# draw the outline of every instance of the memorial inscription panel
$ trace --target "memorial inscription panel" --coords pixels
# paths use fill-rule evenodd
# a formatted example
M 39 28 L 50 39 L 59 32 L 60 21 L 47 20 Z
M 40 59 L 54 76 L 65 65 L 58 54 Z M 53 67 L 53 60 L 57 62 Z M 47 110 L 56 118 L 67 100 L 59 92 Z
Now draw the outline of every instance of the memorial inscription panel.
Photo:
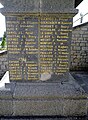
M 49 74 L 54 74 L 59 75 L 68 72 L 69 68 L 69 44 L 71 36 L 72 19 L 68 17 L 66 18 L 67 17 L 52 16 L 34 16 L 30 15 L 32 16 L 16 16 L 6 17 L 7 25 L 7 30 L 8 46 L 9 64 L 10 80 L 40 80 L 42 74 L 48 73 Z

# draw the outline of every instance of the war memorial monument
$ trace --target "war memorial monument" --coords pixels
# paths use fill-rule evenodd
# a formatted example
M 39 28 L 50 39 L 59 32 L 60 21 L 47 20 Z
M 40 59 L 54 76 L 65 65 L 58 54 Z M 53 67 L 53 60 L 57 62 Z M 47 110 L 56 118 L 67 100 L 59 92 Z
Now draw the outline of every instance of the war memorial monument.
M 0 11 L 6 18 L 7 41 L 8 45 L 8 62 L 10 79 L 10 83 L 6 85 L 6 90 L 0 91 L 0 115 L 19 116 L 28 116 L 33 115 L 33 116 L 37 115 L 42 116 L 51 115 L 49 116 L 56 115 L 66 116 L 71 115 L 87 115 L 87 107 L 86 109 L 87 99 L 84 90 L 77 84 L 69 72 L 70 60 L 70 44 L 72 37 L 72 22 L 73 16 L 78 12 L 74 7 L 74 0 L 0 0 L 4 8 L 0 9 Z

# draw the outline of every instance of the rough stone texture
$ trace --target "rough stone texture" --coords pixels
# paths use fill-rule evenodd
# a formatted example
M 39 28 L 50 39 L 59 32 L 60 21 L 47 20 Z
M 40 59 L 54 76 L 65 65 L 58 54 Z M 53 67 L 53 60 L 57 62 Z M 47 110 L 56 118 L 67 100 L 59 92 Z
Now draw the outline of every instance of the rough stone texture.
M 0 115 L 15 116 L 37 116 L 35 115 L 42 116 L 47 116 L 45 115 L 53 116 L 57 116 L 55 115 L 62 116 L 82 116 L 87 115 L 87 96 L 84 91 L 75 81 L 71 75 L 70 76 L 70 81 L 68 82 L 61 82 L 48 83 L 44 82 L 36 83 L 11 83 L 13 86 L 10 91 L 10 85 L 9 88 L 1 91 L 0 89 Z
M 0 100 L 0 115 L 2 115 L 7 116 L 5 115 L 10 116 L 12 115 L 12 106 L 13 108 L 12 104 L 12 100 Z
M 84 71 L 88 70 L 88 23 L 81 25 L 74 28 L 73 29 L 72 35 L 71 48 L 71 67 L 70 65 L 71 70 L 75 70 L 73 71 L 78 70 L 86 70 Z
M 7 56 L 7 51 L 4 51 L 0 52 L 0 80 L 4 74 L 8 69 L 8 65 Z
M 10 90 L 3 90 L 1 91 L 0 89 L 0 115 L 3 116 L 7 116 L 5 115 L 10 116 L 11 116 L 13 112 L 12 106 L 13 108 L 12 103 L 12 94 Z
M 0 100 L 5 99 L 11 99 L 12 97 L 12 91 L 11 93 L 10 89 L 5 90 L 7 89 L 2 89 L 4 90 L 0 90 Z
M 38 115 L 41 116 L 43 115 L 43 116 L 47 115 L 54 116 L 52 115 L 67 116 L 82 116 L 87 115 L 87 113 L 86 100 L 72 100 L 68 99 L 70 100 L 62 99 L 55 99 L 49 100 L 50 99 L 46 100 L 33 100 L 35 101 L 31 100 L 14 100 L 14 108 L 13 112 L 14 111 L 13 115 L 19 116 L 17 115 L 23 116 L 21 115 L 26 116 Z
M 1 11 L 5 16 L 6 14 L 7 28 L 7 34 L 8 34 L 7 38 L 11 40 L 13 39 L 15 44 L 8 44 L 9 52 L 10 52 L 14 55 L 9 55 L 9 63 L 14 71 L 10 74 L 10 77 L 19 71 L 19 66 L 21 67 L 21 71 L 18 76 L 17 74 L 14 77 L 15 81 L 18 80 L 27 80 L 27 72 L 28 74 L 30 70 L 31 71 L 33 72 L 32 78 L 33 76 L 35 80 L 34 71 L 35 70 L 36 71 L 34 66 L 36 66 L 37 61 L 36 59 L 38 56 L 35 55 L 31 56 L 28 51 L 29 57 L 25 54 L 27 49 L 30 50 L 29 45 L 28 48 L 24 46 L 26 45 L 27 46 L 30 42 L 28 41 L 27 43 L 26 39 L 30 41 L 30 38 L 37 38 L 32 40 L 38 41 L 38 45 L 40 45 L 39 41 L 41 36 L 41 34 L 40 34 L 42 31 L 42 37 L 45 41 L 47 34 L 48 33 L 48 38 L 55 43 L 50 47 L 54 47 L 53 50 L 60 50 L 60 53 L 66 54 L 65 51 L 69 49 L 70 44 L 72 28 L 72 18 L 76 12 L 74 8 L 74 0 L 47 0 L 37 0 L 33 1 L 29 0 L 6 0 L 0 0 L 0 1 L 4 6 L 5 7 L 1 9 Z M 87 114 L 87 108 L 86 106 L 87 102 L 87 98 L 83 89 L 75 82 L 73 78 L 69 75 L 70 77 L 68 82 L 59 82 L 55 81 L 55 82 L 50 81 L 48 82 L 39 81 L 32 83 L 30 80 L 30 83 L 25 83 L 28 81 L 20 82 L 16 83 L 12 82 L 13 88 L 11 85 L 11 96 L 5 97 L 3 93 L 1 94 L 1 98 L 0 98 L 2 103 L 5 102 L 6 105 L 3 104 L 3 108 L 6 106 L 6 110 L 1 108 L 1 115 L 11 115 L 18 116 L 18 115 L 22 116 L 37 115 L 45 115 L 43 116 L 50 115 L 60 115 L 64 116 L 71 115 L 79 115 L 83 116 Z M 41 23 L 45 23 L 42 25 L 49 23 L 41 20 L 45 20 L 50 19 L 50 15 L 50 13 L 54 13 L 53 16 L 54 14 L 55 20 L 52 16 L 51 22 L 53 26 L 51 30 L 50 28 L 50 31 L 55 30 L 53 32 L 54 36 L 48 32 L 44 33 L 41 28 L 41 31 L 38 35 L 38 32 L 36 32 L 36 26 L 33 30 L 37 36 L 33 36 L 35 35 L 33 33 L 29 34 L 29 29 L 25 28 L 27 27 L 29 28 L 31 22 L 30 21 L 31 19 L 33 26 L 31 27 L 35 26 L 35 22 L 32 21 L 36 21 L 38 28 L 39 31 L 41 26 Z M 64 42 L 67 41 L 67 43 L 66 44 L 62 43 L 58 46 L 56 43 L 56 39 L 62 41 L 62 37 Z M 57 63 L 60 58 L 61 54 L 56 60 L 57 55 L 55 51 L 55 55 L 51 58 L 55 58 L 55 62 L 53 59 L 53 62 Z M 63 55 L 60 62 L 58 63 L 63 63 L 63 59 L 67 61 L 68 55 Z M 57 20 L 57 16 L 55 17 L 55 13 L 61 14 L 60 15 L 61 17 L 58 16 L 60 21 L 55 22 L 56 19 Z M 46 12 L 49 17 L 41 18 L 42 14 L 43 16 Z M 23 18 L 22 15 L 27 15 L 31 17 L 28 18 Z M 27 66 L 27 62 L 28 62 L 32 60 L 32 64 L 29 64 L 28 69 Z M 40 50 L 43 50 L 44 48 L 40 49 L 39 47 L 38 49 L 38 53 L 40 53 L 39 49 Z M 36 46 L 35 44 L 32 49 L 35 50 Z M 31 13 L 34 18 L 32 20 L 30 13 Z M 33 69 L 29 70 L 31 65 Z M 17 54 L 16 58 L 16 53 L 20 53 L 19 52 L 23 54 Z M 47 43 L 43 43 L 45 47 Z M 7 104 L 7 100 L 11 102 Z M 25 32 L 28 33 L 26 37 Z M 28 35 L 32 37 L 27 38 Z M 41 66 L 39 62 L 38 67 Z M 40 68 L 39 71 L 35 72 L 35 73 L 40 72 Z M 35 17 L 38 17 L 37 21 Z M 63 31 L 61 33 L 59 29 Z M 24 59 L 26 55 L 27 59 Z M 19 57 L 19 61 L 17 63 L 17 61 Z M 19 75 L 22 75 L 20 79 Z M 15 55 L 14 53 L 13 49 L 14 50 L 15 50 Z M 69 50 L 67 53 L 70 54 Z M 54 64 L 56 69 L 56 64 Z M 38 13 L 39 14 L 34 14 L 34 13 Z M 15 66 L 12 65 L 15 63 Z M 54 22 L 53 23 L 52 18 L 54 21 Z M 60 32 L 59 36 L 58 32 Z M 66 38 L 70 38 L 70 39 L 66 39 Z M 7 112 L 8 108 L 9 112 Z M 20 16 L 17 18 L 15 17 Z M 64 64 L 60 65 L 63 66 Z M 13 41 L 10 42 L 13 43 Z M 20 42 L 20 44 L 17 43 Z M 16 61 L 13 60 L 16 59 Z M 16 31 L 13 30 L 15 29 Z M 65 32 L 68 31 L 70 32 Z M 50 48 L 49 50 L 50 53 Z M 33 50 L 32 53 L 33 55 Z M 40 59 L 40 54 L 39 56 Z M 50 56 L 49 59 L 50 61 Z M 68 61 L 69 63 L 69 58 Z M 10 71 L 10 66 L 9 69 Z
M 15 116 L 24 115 L 22 116 L 37 115 L 60 115 L 65 116 L 72 115 L 79 115 L 84 116 L 82 115 L 87 115 L 87 98 L 85 93 L 81 87 L 76 83 L 72 76 L 70 76 L 70 80 L 71 79 L 69 82 L 65 82 L 61 84 L 61 83 L 56 82 L 56 83 L 21 83 L 14 83 L 16 84 L 15 87 L 13 94 L 13 115 Z
M 46 100 L 42 101 L 44 100 L 40 101 L 39 100 L 37 101 L 38 100 L 32 101 L 29 100 L 25 101 L 27 100 L 22 101 L 24 100 L 18 101 L 14 101 L 14 115 L 25 115 L 23 116 L 28 115 L 48 115 L 52 116 L 53 115 L 66 116 L 71 115 L 69 116 L 73 115 L 72 116 L 76 115 L 74 116 L 78 115 L 82 116 L 87 114 L 87 108 L 85 107 L 86 105 L 86 101 L 84 100 L 67 100 L 59 99 L 61 100 L 57 99 L 59 100 Z
M 58 100 L 59 101 L 53 100 L 49 101 L 51 100 L 33 100 L 35 101 L 31 100 L 32 101 L 28 100 L 21 100 L 19 101 L 14 101 L 14 115 L 23 115 L 23 116 L 27 115 L 25 116 L 29 115 L 27 116 L 34 115 L 40 115 L 38 116 L 45 115 L 62 115 L 62 109 L 63 109 L 61 101 L 62 103 L 61 99 L 60 101 Z
M 39 12 L 48 13 L 46 12 L 51 13 L 56 13 L 58 12 L 61 13 L 59 12 L 64 13 L 62 12 L 67 13 L 73 13 L 77 11 L 74 9 L 74 6 L 75 0 L 70 0 L 72 1 L 68 0 L 64 1 L 66 0 L 53 0 L 55 1 L 51 0 L 31 0 L 33 1 L 29 0 L 18 0 L 20 1 L 16 0 L 11 1 L 13 0 L 0 0 L 0 2 L 4 5 L 5 9 L 2 9 L 1 12 L 5 13 L 3 12 L 8 13 L 8 12 L 11 13 L 18 13 L 22 12 L 20 13 L 24 12 L 23 13 L 27 12 L 32 13 L 37 13 Z
M 77 116 L 81 115 L 79 116 L 87 115 L 87 102 L 86 104 L 87 100 L 77 99 L 79 100 L 68 100 L 64 101 L 63 115 L 66 116 L 70 116 L 68 115 L 73 116 Z M 86 113 L 86 114 L 85 115 L 85 113 Z
M 1 120 L 88 120 L 88 117 L 87 116 L 81 117 L 68 117 L 54 116 L 44 116 L 38 117 L 40 116 L 35 116 L 31 117 L 31 116 L 26 117 L 20 116 L 22 117 L 1 117 Z
M 74 72 L 76 71 L 70 73 L 72 74 L 72 75 L 77 82 L 84 90 L 88 95 L 88 72 L 86 71 L 87 72 L 81 71 L 76 72 L 78 71 Z
M 69 98 L 73 98 L 79 96 L 77 97 L 81 97 L 82 93 L 83 95 L 83 90 L 79 88 L 81 87 L 79 86 L 77 86 L 77 84 L 73 82 L 71 83 L 72 82 L 66 83 L 68 82 L 64 83 L 61 85 L 61 83 L 44 83 L 46 84 L 42 83 L 31 83 L 33 84 L 24 83 L 20 84 L 22 83 L 18 83 L 15 88 L 13 97 L 18 99 L 22 98 L 20 99 L 24 98 L 22 99 L 26 98 L 29 99 L 33 99 L 35 96 L 36 100 L 38 97 L 38 99 L 40 98 L 44 99 L 49 98 L 55 98 L 59 97 L 64 98 L 68 97 Z

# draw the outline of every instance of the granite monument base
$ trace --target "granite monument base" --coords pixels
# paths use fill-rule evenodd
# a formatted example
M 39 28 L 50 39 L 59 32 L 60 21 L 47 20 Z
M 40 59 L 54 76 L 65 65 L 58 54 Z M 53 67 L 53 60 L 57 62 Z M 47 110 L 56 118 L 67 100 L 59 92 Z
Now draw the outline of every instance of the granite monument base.
M 86 95 L 84 90 L 77 84 L 71 75 L 69 75 L 69 81 L 67 82 L 48 82 L 28 83 L 14 83 L 6 84 L 6 88 L 10 87 L 11 88 L 4 91 L 0 91 L 0 99 L 1 103 L 0 108 L 0 115 L 20 116 L 36 116 L 36 115 L 40 116 L 44 116 L 48 115 L 51 116 L 55 115 L 66 116 L 82 116 L 87 115 L 87 95 Z

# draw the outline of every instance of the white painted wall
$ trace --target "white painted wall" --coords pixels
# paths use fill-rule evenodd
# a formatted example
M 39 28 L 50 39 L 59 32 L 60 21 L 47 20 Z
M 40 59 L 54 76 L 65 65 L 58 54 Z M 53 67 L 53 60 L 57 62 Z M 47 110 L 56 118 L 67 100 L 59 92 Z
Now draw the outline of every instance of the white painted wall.
M 0 36 L 1 38 L 6 30 L 5 19 L 5 18 L 0 12 Z M 2 6 L 0 2 L 0 8 L 4 7 Z
M 78 25 L 88 22 L 88 0 L 84 0 L 75 8 L 79 10 L 78 14 L 73 18 L 73 26 L 77 26 Z M 83 17 L 82 23 L 81 22 L 81 14 Z

